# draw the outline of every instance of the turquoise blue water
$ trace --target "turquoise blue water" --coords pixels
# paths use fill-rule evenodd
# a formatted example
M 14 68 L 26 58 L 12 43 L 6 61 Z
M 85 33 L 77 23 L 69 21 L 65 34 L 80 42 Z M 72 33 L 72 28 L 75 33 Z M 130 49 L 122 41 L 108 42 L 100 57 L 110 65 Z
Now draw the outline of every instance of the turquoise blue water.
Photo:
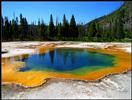
M 19 71 L 23 71 L 36 70 L 46 70 L 63 71 L 72 71 L 81 68 L 85 67 L 83 66 L 90 68 L 97 66 L 100 67 L 108 67 L 113 65 L 113 61 L 114 57 L 110 55 L 103 54 L 95 52 L 88 52 L 87 50 L 83 49 L 79 49 L 63 48 L 57 48 L 53 50 L 43 54 L 37 54 L 31 55 L 27 58 L 23 58 L 21 61 L 25 62 L 25 66 L 24 67 L 19 69 Z M 20 60 L 19 58 L 18 60 Z

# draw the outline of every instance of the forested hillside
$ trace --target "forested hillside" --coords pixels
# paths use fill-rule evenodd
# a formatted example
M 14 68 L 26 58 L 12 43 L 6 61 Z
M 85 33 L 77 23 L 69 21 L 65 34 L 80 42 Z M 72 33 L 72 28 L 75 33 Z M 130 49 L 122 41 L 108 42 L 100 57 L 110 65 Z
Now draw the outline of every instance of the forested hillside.
M 110 14 L 109 15 L 98 18 L 92 21 L 85 25 L 87 26 L 84 27 L 87 27 L 87 31 L 90 38 L 91 37 L 95 37 L 95 41 L 97 36 L 98 40 L 100 39 L 103 39 L 105 41 L 113 41 L 124 39 L 122 40 L 127 40 L 131 39 L 132 33 L 132 2 L 130 1 L 126 1 L 119 9 Z
M 76 21 L 74 15 L 72 15 L 70 21 L 68 21 L 65 14 L 63 15 L 63 19 L 62 23 L 57 21 L 59 20 L 58 19 L 54 20 L 52 14 L 50 16 L 50 20 L 48 25 L 44 23 L 44 20 L 40 20 L 40 18 L 37 23 L 33 22 L 30 24 L 28 24 L 28 22 L 26 18 L 21 13 L 20 16 L 15 18 L 11 20 L 8 19 L 8 17 L 1 17 L 2 38 L 2 41 L 34 41 L 38 40 L 40 41 L 59 40 L 63 40 L 82 41 L 123 41 L 123 42 L 127 41 L 131 41 L 132 31 L 132 3 L 131 1 L 127 1 L 118 9 L 112 13 L 108 15 L 95 19 L 85 25 L 76 23 Z

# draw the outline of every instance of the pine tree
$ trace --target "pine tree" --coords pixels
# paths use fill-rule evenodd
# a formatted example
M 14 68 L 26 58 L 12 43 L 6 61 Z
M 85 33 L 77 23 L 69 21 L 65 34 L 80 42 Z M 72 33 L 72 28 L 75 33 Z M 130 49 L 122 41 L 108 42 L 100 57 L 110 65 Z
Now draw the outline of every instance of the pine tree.
M 88 27 L 88 31 L 89 37 L 95 37 L 97 32 L 96 26 L 95 22 L 91 22 L 91 23 Z
M 26 17 L 23 17 L 21 13 L 20 16 L 20 40 L 28 40 L 28 23 Z
M 20 32 L 20 40 L 24 40 L 24 22 L 22 14 L 20 14 L 20 30 L 19 28 Z
M 1 21 L 2 33 L 2 41 L 6 40 L 5 39 L 4 30 L 4 21 L 3 17 L 1 17 Z
M 12 19 L 11 25 L 12 29 L 12 33 L 13 39 L 14 40 L 18 39 L 18 34 L 19 36 L 18 31 L 18 18 L 14 19 Z
M 62 24 L 60 22 L 58 25 L 58 35 L 56 36 L 61 37 L 62 35 Z
M 5 21 L 4 26 L 5 24 L 4 29 L 4 36 L 2 36 L 6 38 L 4 39 L 7 41 L 9 41 L 9 37 L 10 39 L 9 34 L 10 32 L 9 31 L 10 25 L 7 17 L 5 17 Z
M 24 40 L 28 40 L 28 35 L 29 37 L 28 32 L 28 23 L 26 18 L 27 17 L 23 18 L 24 22 Z
M 97 22 L 96 25 L 96 35 L 94 35 L 98 38 L 102 37 L 101 36 L 101 33 L 99 24 Z
M 56 20 L 55 33 L 55 37 L 59 36 L 58 35 L 58 29 L 59 25 L 58 22 L 58 18 L 57 16 Z
M 40 37 L 42 40 L 41 33 L 41 24 L 40 19 L 38 19 L 37 32 L 38 39 Z
M 62 36 L 67 37 L 69 36 L 69 24 L 67 20 L 66 21 L 66 17 L 64 13 L 63 19 L 63 23 Z
M 82 26 L 84 26 L 82 22 L 81 24 L 79 24 L 77 25 L 79 34 L 79 37 L 81 37 L 85 36 L 85 27 Z
M 13 38 L 14 39 L 16 35 L 15 32 L 16 34 L 15 29 L 15 21 L 16 20 L 12 19 L 12 25 L 11 23 L 12 28 L 12 32 Z
M 16 37 L 16 39 L 19 39 L 19 28 L 18 21 L 18 17 L 16 17 L 15 24 Z
M 50 19 L 48 31 L 50 37 L 54 37 L 55 35 L 55 29 L 53 20 L 52 13 L 50 16 Z
M 47 37 L 47 32 L 46 34 L 47 28 L 47 27 L 42 19 L 41 26 L 41 34 L 42 40 L 45 40 Z
M 124 38 L 125 34 L 124 33 L 124 28 L 123 23 L 124 11 L 120 11 L 120 13 L 117 19 L 118 23 L 117 30 L 117 38 L 120 39 Z
M 70 31 L 70 36 L 73 37 L 78 37 L 78 28 L 77 28 L 74 16 L 73 14 L 70 21 L 70 29 L 69 27 Z

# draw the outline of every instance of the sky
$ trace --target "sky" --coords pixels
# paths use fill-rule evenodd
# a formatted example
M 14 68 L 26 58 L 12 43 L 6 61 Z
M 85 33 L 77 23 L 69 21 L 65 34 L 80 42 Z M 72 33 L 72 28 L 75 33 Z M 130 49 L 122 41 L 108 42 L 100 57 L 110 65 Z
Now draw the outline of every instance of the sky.
M 77 23 L 84 23 L 84 24 L 96 18 L 100 17 L 104 15 L 106 15 L 114 11 L 120 7 L 123 3 L 123 2 L 116 1 L 118 2 L 111 1 L 107 2 L 102 1 L 98 2 L 63 2 L 56 1 L 56 2 L 37 2 L 33 1 L 27 2 L 22 2 L 16 1 L 18 2 L 13 1 L 11 2 L 3 1 L 2 4 L 2 15 L 3 17 L 7 16 L 10 20 L 15 17 L 19 17 L 19 16 L 21 12 L 23 16 L 27 18 L 29 24 L 30 24 L 34 21 L 37 25 L 38 19 L 42 20 L 43 19 L 46 24 L 48 24 L 50 19 L 50 14 L 54 15 L 53 16 L 54 23 L 55 23 L 57 18 L 59 22 L 62 22 L 63 15 L 65 14 L 68 21 L 70 21 L 72 14 L 75 16 L 75 19 Z

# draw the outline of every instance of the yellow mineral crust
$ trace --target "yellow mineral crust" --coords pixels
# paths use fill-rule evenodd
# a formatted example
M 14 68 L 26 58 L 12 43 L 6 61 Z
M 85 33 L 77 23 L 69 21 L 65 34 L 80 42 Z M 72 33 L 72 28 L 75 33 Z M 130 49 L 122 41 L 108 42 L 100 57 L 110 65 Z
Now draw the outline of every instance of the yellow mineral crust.
M 94 81 L 102 78 L 108 75 L 112 74 L 116 74 L 125 72 L 129 70 L 131 70 L 131 54 L 129 53 L 124 52 L 124 51 L 113 48 L 102 49 L 98 49 L 88 48 L 88 51 L 95 52 L 100 52 L 105 54 L 109 54 L 115 56 L 116 58 L 114 62 L 114 67 L 105 68 L 103 69 L 92 72 L 87 73 L 83 75 L 77 75 L 66 73 L 53 72 L 43 71 L 33 71 L 21 72 L 17 71 L 17 68 L 22 67 L 24 63 L 20 62 L 17 62 L 11 63 L 4 58 L 2 60 L 2 84 L 8 84 L 12 83 L 19 84 L 26 87 L 33 87 L 38 86 L 44 83 L 45 83 L 47 78 L 64 78 L 82 80 Z M 39 53 L 43 53 L 47 50 L 43 48 L 45 47 L 39 47 Z M 54 49 L 53 46 L 55 45 L 51 45 L 48 49 L 52 50 Z M 9 62 L 10 63 L 4 63 L 6 62 L 4 61 Z M 27 57 L 26 55 L 25 57 Z

